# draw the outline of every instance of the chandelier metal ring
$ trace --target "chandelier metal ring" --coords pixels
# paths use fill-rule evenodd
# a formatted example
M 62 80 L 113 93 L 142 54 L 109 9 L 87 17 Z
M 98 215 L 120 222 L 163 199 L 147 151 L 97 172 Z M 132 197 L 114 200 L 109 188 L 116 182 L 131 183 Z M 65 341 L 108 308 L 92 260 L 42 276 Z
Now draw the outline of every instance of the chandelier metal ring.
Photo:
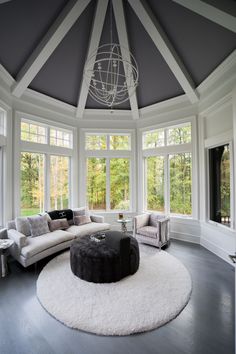
M 138 68 L 137 63 L 134 57 L 127 49 L 120 46 L 119 44 L 112 43 L 110 44 L 105 44 L 98 47 L 87 60 L 84 69 L 84 78 L 89 90 L 89 95 L 98 103 L 106 105 L 111 108 L 128 100 L 134 93 L 138 85 Z

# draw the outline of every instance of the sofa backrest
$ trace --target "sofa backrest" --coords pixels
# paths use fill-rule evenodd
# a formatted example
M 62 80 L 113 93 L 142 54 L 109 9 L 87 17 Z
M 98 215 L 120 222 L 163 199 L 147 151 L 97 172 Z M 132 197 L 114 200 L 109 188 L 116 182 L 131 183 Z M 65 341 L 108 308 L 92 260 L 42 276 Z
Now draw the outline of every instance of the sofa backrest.
M 10 229 L 15 229 L 16 231 L 16 225 L 15 220 L 11 220 L 7 222 L 7 227 L 8 231 Z

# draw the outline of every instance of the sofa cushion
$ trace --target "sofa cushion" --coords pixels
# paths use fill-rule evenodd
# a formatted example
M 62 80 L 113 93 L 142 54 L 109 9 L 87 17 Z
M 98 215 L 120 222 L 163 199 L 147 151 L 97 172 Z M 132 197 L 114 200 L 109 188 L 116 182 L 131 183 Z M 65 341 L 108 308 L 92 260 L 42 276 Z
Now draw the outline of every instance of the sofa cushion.
M 49 228 L 51 232 L 53 231 L 60 230 L 64 230 L 68 228 L 69 226 L 68 220 L 65 218 L 61 219 L 50 220 L 48 223 L 49 227 Z
M 44 215 L 45 216 L 36 215 L 38 216 L 28 217 L 28 219 L 30 226 L 31 235 L 32 237 L 36 237 L 44 234 L 49 232 L 48 221 L 47 217 Z
M 158 232 L 158 228 L 153 226 L 145 226 L 143 227 L 142 227 L 138 229 L 137 230 L 137 234 L 139 234 L 143 236 L 146 236 L 152 238 L 157 238 Z
M 88 235 L 101 231 L 109 230 L 110 229 L 110 225 L 106 223 L 99 223 L 91 222 L 91 223 L 78 226 L 77 225 L 73 225 L 68 228 L 67 231 L 73 234 L 78 237 Z
M 30 226 L 29 221 L 27 217 L 16 217 L 15 221 L 16 223 L 16 230 L 21 233 L 25 235 L 26 236 L 30 236 L 31 234 Z
M 58 230 L 36 237 L 29 237 L 28 240 L 28 244 L 24 247 L 21 249 L 21 253 L 25 258 L 29 258 L 35 255 L 59 244 L 65 242 L 69 241 L 74 239 L 76 237 L 74 235 L 68 232 L 62 230 Z
M 78 216 L 74 216 L 74 224 L 77 225 L 82 225 L 86 224 L 91 223 L 91 219 L 90 216 L 86 215 L 82 215 Z

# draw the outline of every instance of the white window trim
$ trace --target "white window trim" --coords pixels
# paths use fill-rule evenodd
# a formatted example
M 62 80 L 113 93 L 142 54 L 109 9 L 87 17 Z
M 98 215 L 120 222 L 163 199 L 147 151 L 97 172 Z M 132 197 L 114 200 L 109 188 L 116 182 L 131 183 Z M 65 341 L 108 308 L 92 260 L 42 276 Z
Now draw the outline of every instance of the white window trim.
M 69 157 L 70 164 L 69 179 L 69 207 L 76 207 L 78 204 L 78 163 L 77 128 L 70 126 L 69 128 L 63 124 L 52 121 L 22 112 L 17 111 L 15 114 L 15 143 L 14 164 L 15 168 L 14 181 L 15 190 L 14 191 L 14 216 L 20 216 L 20 184 L 21 180 L 20 175 L 20 170 L 21 152 L 41 153 L 45 155 L 45 172 L 44 170 L 45 178 L 45 191 L 44 200 L 45 210 L 50 210 L 50 156 L 52 155 Z M 39 124 L 47 127 L 47 143 L 45 144 L 30 142 L 21 140 L 21 120 L 27 121 L 31 123 Z M 59 147 L 49 144 L 49 128 L 57 129 L 72 132 L 72 148 Z
M 139 211 L 144 212 L 150 212 L 147 209 L 146 183 L 145 166 L 145 159 L 149 156 L 164 156 L 165 160 L 164 170 L 165 168 L 165 184 L 164 188 L 165 200 L 165 214 L 169 214 L 171 218 L 186 219 L 198 219 L 198 171 L 197 164 L 198 166 L 197 143 L 197 120 L 195 115 L 177 120 L 167 122 L 139 129 L 138 135 L 139 143 L 139 153 L 141 157 L 139 160 L 139 184 L 142 188 L 141 194 L 139 197 Z M 170 213 L 169 191 L 168 184 L 169 186 L 169 181 L 167 161 L 167 156 L 172 154 L 185 153 L 190 152 L 192 155 L 192 216 Z M 165 145 L 167 142 L 167 129 L 170 128 L 179 126 L 183 126 L 187 123 L 191 123 L 192 129 L 191 143 L 175 145 L 168 145 L 159 147 L 152 149 L 143 149 L 143 133 L 164 128 L 165 130 Z
M 127 213 L 134 212 L 136 204 L 136 184 L 135 173 L 136 169 L 135 152 L 136 143 L 135 142 L 135 129 L 92 129 L 81 128 L 80 131 L 80 170 L 84 172 L 80 182 L 80 205 L 87 205 L 86 194 L 87 189 L 86 162 L 87 158 L 91 157 L 106 158 L 106 186 L 107 190 L 106 195 L 106 210 L 93 210 L 93 212 L 98 213 L 103 213 L 116 214 L 120 212 Z M 130 208 L 127 210 L 112 210 L 109 208 L 110 204 L 110 197 L 109 193 L 110 189 L 110 169 L 109 167 L 111 158 L 130 158 L 130 174 L 129 178 L 130 198 Z M 131 143 L 131 150 L 109 150 L 109 135 L 126 135 L 128 134 L 130 135 Z M 85 141 L 86 143 L 86 135 L 107 135 L 107 150 L 86 150 Z
M 233 137 L 233 131 L 229 131 L 218 135 L 204 140 L 205 151 L 206 157 L 206 182 L 207 180 L 206 189 L 206 217 L 205 221 L 210 225 L 216 226 L 224 230 L 235 230 L 235 202 L 234 197 L 235 193 L 234 178 L 234 160 Z M 216 222 L 210 219 L 210 190 L 209 186 L 210 182 L 209 177 L 209 150 L 218 146 L 224 145 L 229 143 L 230 157 L 230 213 L 231 223 L 230 227 L 224 225 Z

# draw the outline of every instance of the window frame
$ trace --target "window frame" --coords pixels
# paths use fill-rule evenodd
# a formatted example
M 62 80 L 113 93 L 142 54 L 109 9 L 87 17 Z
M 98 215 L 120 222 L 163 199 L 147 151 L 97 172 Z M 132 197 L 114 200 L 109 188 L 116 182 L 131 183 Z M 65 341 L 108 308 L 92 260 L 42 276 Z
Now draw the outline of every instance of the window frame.
M 136 199 L 135 193 L 136 189 L 136 181 L 134 177 L 134 172 L 136 167 L 135 158 L 135 130 L 131 129 L 90 129 L 82 128 L 80 131 L 80 169 L 86 171 L 83 175 L 80 185 L 81 196 L 82 204 L 87 205 L 87 200 L 86 196 L 87 190 L 87 171 L 86 166 L 87 158 L 91 157 L 104 158 L 106 159 L 106 210 L 93 210 L 93 212 L 100 213 L 107 213 L 116 214 L 120 212 L 128 213 L 135 211 Z M 129 158 L 130 161 L 129 166 L 129 183 L 130 201 L 130 205 L 128 210 L 114 210 L 110 208 L 110 158 Z M 107 150 L 86 150 L 86 135 L 107 135 Z M 110 150 L 110 135 L 130 135 L 130 150 Z
M 150 156 L 164 156 L 164 188 L 165 206 L 163 214 L 172 216 L 170 218 L 198 219 L 198 183 L 197 154 L 197 127 L 196 116 L 191 116 L 185 118 L 158 124 L 158 125 L 142 128 L 139 131 L 140 148 L 139 152 L 141 157 L 140 168 L 141 170 L 140 177 L 142 189 L 142 195 L 140 199 L 141 208 L 145 212 L 152 212 L 147 208 L 147 204 L 146 167 L 146 158 Z M 169 185 L 170 181 L 169 170 L 169 155 L 175 155 L 180 153 L 191 153 L 192 163 L 192 215 L 187 215 L 170 213 L 170 190 Z M 167 145 L 167 133 L 168 129 L 183 126 L 189 123 L 191 124 L 191 143 L 178 144 L 174 145 Z M 164 127 L 165 142 L 165 146 L 158 147 L 150 149 L 143 149 L 143 133 L 154 130 L 163 129 Z
M 234 180 L 234 157 L 233 140 L 231 134 L 222 134 L 211 138 L 205 139 L 204 145 L 206 162 L 206 197 L 207 195 L 206 204 L 206 221 L 208 224 L 216 226 L 225 230 L 235 230 L 235 206 L 234 195 L 235 191 Z M 216 147 L 229 144 L 230 158 L 230 213 L 231 223 L 230 227 L 210 219 L 210 187 L 209 164 L 210 166 L 209 159 L 209 150 Z
M 77 129 L 71 125 L 69 130 L 68 127 L 61 123 L 55 123 L 40 117 L 32 116 L 23 112 L 16 112 L 15 119 L 15 140 L 16 144 L 15 155 L 15 160 L 17 168 L 15 173 L 14 182 L 16 188 L 14 196 L 15 196 L 15 208 L 14 215 L 16 216 L 20 215 L 21 197 L 20 185 L 21 179 L 20 174 L 21 152 L 37 153 L 41 153 L 45 155 L 45 165 L 44 170 L 45 182 L 44 205 L 46 210 L 50 210 L 50 155 L 59 156 L 64 156 L 69 157 L 69 207 L 78 206 L 78 193 L 77 182 L 78 178 L 77 161 L 78 157 L 77 140 Z M 46 126 L 47 130 L 46 132 L 47 136 L 47 143 L 45 144 L 38 143 L 21 140 L 21 121 L 26 120 L 39 125 Z M 64 130 L 72 133 L 72 147 L 70 148 L 50 145 L 50 127 L 54 129 Z

